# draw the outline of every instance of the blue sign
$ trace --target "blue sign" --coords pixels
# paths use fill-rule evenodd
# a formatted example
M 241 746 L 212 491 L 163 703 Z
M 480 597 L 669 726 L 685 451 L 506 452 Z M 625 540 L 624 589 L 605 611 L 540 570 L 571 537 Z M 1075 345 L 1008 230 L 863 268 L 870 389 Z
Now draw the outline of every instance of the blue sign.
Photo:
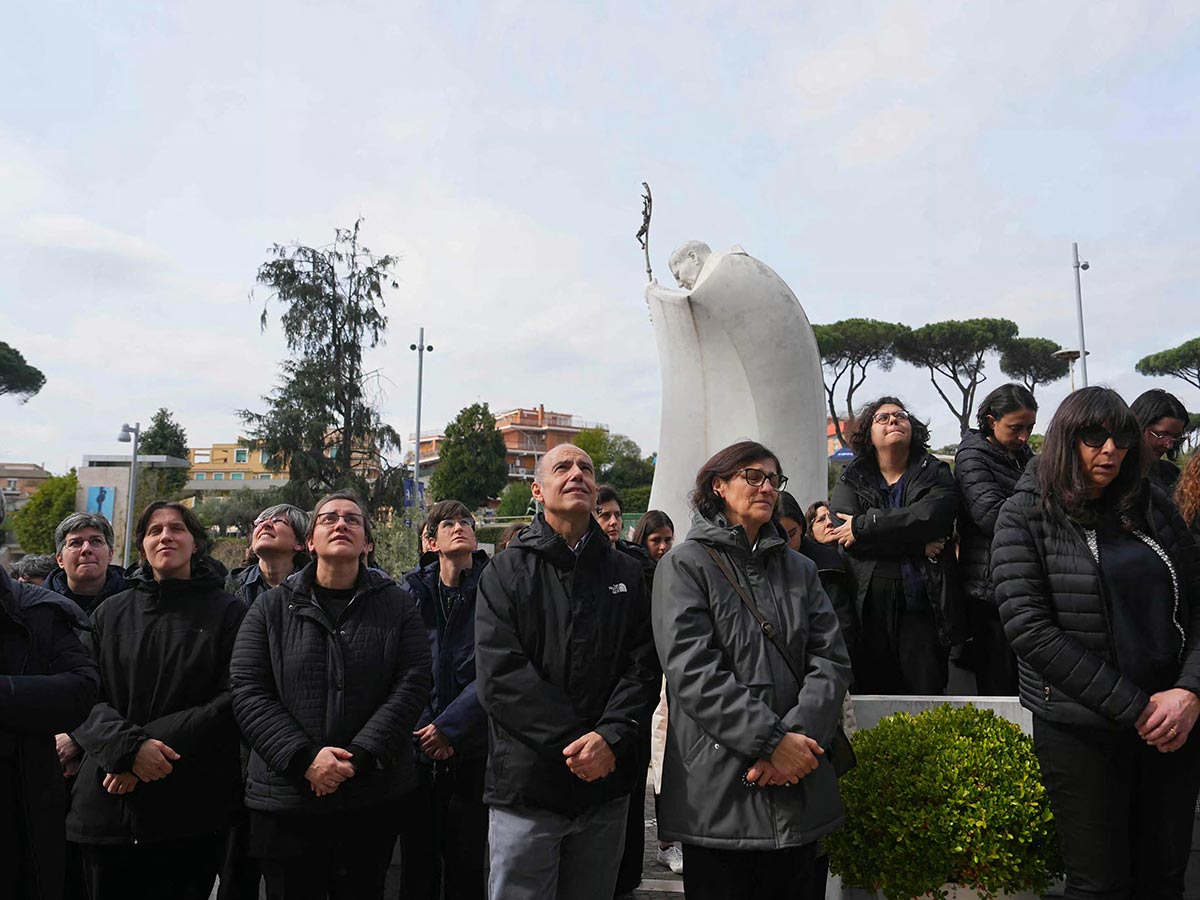
M 829 456 L 830 461 L 837 462 L 849 462 L 855 458 L 854 452 L 848 448 L 842 447 Z
M 87 513 L 102 515 L 112 523 L 113 518 L 114 496 L 115 492 L 114 488 L 105 486 L 89 486 L 87 493 Z

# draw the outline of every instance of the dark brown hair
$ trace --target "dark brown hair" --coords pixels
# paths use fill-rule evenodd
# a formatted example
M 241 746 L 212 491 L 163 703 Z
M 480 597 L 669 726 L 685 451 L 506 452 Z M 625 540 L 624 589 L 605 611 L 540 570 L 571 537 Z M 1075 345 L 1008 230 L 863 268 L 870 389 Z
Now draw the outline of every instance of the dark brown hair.
M 1150 389 L 1138 396 L 1129 407 L 1136 418 L 1142 431 L 1148 430 L 1152 425 L 1164 418 L 1175 418 L 1183 423 L 1185 432 L 1187 431 L 1190 419 L 1188 412 L 1180 400 L 1174 395 L 1162 389 Z M 1178 442 L 1165 454 L 1172 462 L 1178 458 L 1179 446 Z
M 632 538 L 633 543 L 644 548 L 649 535 L 662 528 L 670 528 L 674 535 L 675 529 L 672 521 L 665 511 L 657 510 L 649 510 L 641 516 L 635 527 Z
M 164 509 L 169 509 L 178 512 L 185 526 L 192 536 L 195 544 L 192 557 L 194 559 L 205 554 L 208 549 L 208 534 L 193 510 L 178 502 L 156 501 L 147 506 L 140 515 L 135 526 L 135 544 L 142 559 L 145 563 L 145 554 L 143 550 L 143 543 L 148 531 L 150 520 L 155 512 Z
M 712 481 L 717 477 L 728 480 L 749 463 L 768 458 L 775 462 L 780 475 L 784 474 L 777 455 L 759 442 L 746 440 L 731 445 L 717 452 L 701 467 L 696 477 L 695 486 L 689 498 L 693 507 L 707 519 L 713 519 L 724 510 L 724 500 L 713 490 Z
M 441 522 L 446 520 L 466 517 L 474 520 L 472 513 L 464 504 L 456 500 L 443 500 L 434 504 L 430 509 L 425 526 L 426 537 L 430 540 L 436 539 L 437 531 Z
M 809 531 L 811 531 L 813 523 L 820 509 L 825 508 L 829 508 L 829 503 L 824 500 L 818 500 L 809 505 L 805 513 L 805 520 Z
M 1145 452 L 1142 439 L 1142 430 L 1136 418 L 1118 393 L 1110 388 L 1095 386 L 1078 389 L 1063 400 L 1050 422 L 1037 467 L 1037 481 L 1043 505 L 1050 510 L 1055 503 L 1072 520 L 1084 525 L 1092 525 L 1103 515 L 1140 519 L 1137 507 L 1142 487 L 1142 463 Z M 1099 503 L 1092 502 L 1088 495 L 1090 484 L 1083 469 L 1078 448 L 1078 431 L 1091 426 L 1100 426 L 1115 434 L 1125 433 L 1134 436 L 1135 442 L 1125 455 L 1115 479 L 1104 489 Z
M 863 406 L 856 417 L 854 427 L 849 436 L 849 447 L 857 457 L 876 462 L 876 449 L 870 439 L 873 418 L 883 405 L 895 405 L 908 413 L 911 430 L 911 441 L 909 449 L 909 459 L 911 460 L 915 450 L 928 450 L 929 433 L 926 423 L 922 422 L 911 413 L 900 399 L 890 396 L 884 396 Z
M 785 517 L 793 519 L 801 529 L 802 535 L 806 535 L 808 531 L 808 523 L 798 502 L 788 491 L 782 491 L 779 495 L 776 511 L 776 517 L 781 518 Z
M 508 524 L 501 533 L 495 545 L 496 552 L 506 549 L 511 540 L 525 527 L 527 523 L 521 522 Z
M 364 519 L 364 534 L 367 542 L 373 544 L 373 535 L 371 521 L 366 507 L 354 493 L 349 491 L 336 491 L 322 497 L 317 501 L 309 518 L 308 526 L 305 536 L 305 546 L 314 537 L 317 517 L 324 505 L 335 500 L 346 500 L 356 504 Z

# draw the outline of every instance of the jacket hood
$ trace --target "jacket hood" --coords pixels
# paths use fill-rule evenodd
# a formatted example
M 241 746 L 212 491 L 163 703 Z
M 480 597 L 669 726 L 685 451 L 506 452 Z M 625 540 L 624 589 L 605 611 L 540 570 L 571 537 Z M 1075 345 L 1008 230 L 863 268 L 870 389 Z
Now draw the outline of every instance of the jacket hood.
M 693 540 L 714 546 L 739 555 L 759 554 L 772 551 L 787 546 L 786 534 L 778 523 L 773 520 L 764 525 L 754 548 L 750 547 L 745 530 L 741 525 L 730 526 L 723 515 L 718 515 L 715 520 L 711 520 L 695 509 L 692 515 L 692 526 L 687 535 L 687 540 Z
M 440 561 L 437 554 L 433 554 L 433 559 L 415 569 L 405 573 L 402 577 L 403 581 L 413 585 L 421 584 L 427 587 L 433 586 L 437 583 L 433 580 L 440 577 Z M 473 576 L 477 577 L 491 560 L 484 550 L 477 550 L 472 553 L 470 567 L 462 573 L 464 580 Z
M 311 599 L 316 581 L 317 562 L 314 560 L 285 579 L 281 586 L 287 588 L 295 595 Z M 356 592 L 377 590 L 396 583 L 384 570 L 360 564 L 358 577 L 355 584 Z
M 128 585 L 124 569 L 116 565 L 109 565 L 107 568 L 105 581 L 99 596 L 106 597 L 125 589 Z M 46 587 L 55 592 L 70 597 L 76 596 L 74 592 L 70 591 L 65 571 L 60 568 L 52 572 L 46 582 Z
M 958 454 L 965 450 L 984 453 L 1000 462 L 1023 468 L 1034 455 L 1032 450 L 1026 445 L 1022 447 L 1020 452 L 1013 454 L 1004 448 L 992 442 L 975 430 L 969 430 L 962 438 L 958 446 Z
M 87 615 L 81 607 L 67 597 L 41 586 L 15 582 L 4 569 L 0 566 L 0 601 L 11 613 L 18 613 L 39 605 L 51 606 L 65 616 L 74 628 L 84 630 L 91 630 L 91 625 Z
M 163 582 L 156 581 L 151 569 L 143 564 L 136 567 L 129 576 L 129 586 L 136 590 L 159 593 L 165 590 L 172 593 L 189 593 L 202 590 L 222 590 L 228 573 L 225 567 L 217 561 L 207 556 L 193 557 L 191 579 L 169 579 Z
M 546 521 L 543 514 L 539 513 L 532 522 L 518 533 L 509 544 L 507 549 L 518 549 L 539 554 L 558 567 L 573 567 L 575 560 L 575 554 L 565 541 Z M 592 516 L 584 540 L 585 552 L 598 543 L 603 546 L 609 543 L 608 536 Z

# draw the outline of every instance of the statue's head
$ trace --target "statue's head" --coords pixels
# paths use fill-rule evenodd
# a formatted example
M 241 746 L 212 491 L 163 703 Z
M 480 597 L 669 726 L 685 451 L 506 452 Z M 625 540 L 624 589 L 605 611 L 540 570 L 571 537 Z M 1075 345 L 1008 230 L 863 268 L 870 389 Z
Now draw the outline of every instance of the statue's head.
M 685 289 L 693 288 L 706 260 L 711 254 L 711 248 L 705 243 L 698 241 L 688 241 L 675 250 L 671 255 L 669 261 L 669 267 L 679 286 Z

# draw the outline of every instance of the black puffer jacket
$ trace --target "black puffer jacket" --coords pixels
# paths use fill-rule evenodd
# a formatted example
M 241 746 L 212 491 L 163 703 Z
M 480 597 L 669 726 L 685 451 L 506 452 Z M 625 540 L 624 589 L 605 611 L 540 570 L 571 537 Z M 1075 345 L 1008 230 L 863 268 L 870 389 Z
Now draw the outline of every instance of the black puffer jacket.
M 1117 669 L 1110 629 L 1110 613 L 1098 570 L 1082 529 L 1060 514 L 1047 514 L 1038 497 L 1035 461 L 1018 482 L 1015 494 L 1001 509 L 992 546 L 992 574 L 1006 635 L 1018 659 L 1021 704 L 1040 716 L 1052 721 L 1097 727 L 1133 726 L 1149 700 L 1147 694 Z M 1170 556 L 1178 574 L 1181 596 L 1176 618 L 1187 634 L 1177 687 L 1200 692 L 1200 557 L 1196 544 L 1177 512 L 1161 492 L 1145 487 L 1145 517 L 1149 533 Z
M 480 581 L 476 621 L 477 694 L 490 717 L 491 746 L 484 799 L 489 805 L 530 807 L 572 816 L 629 793 L 635 780 L 636 736 L 640 724 L 648 720 L 659 697 L 661 678 L 650 625 L 650 606 L 639 562 L 615 549 L 594 519 L 578 557 L 539 514 L 488 567 Z M 587 783 L 570 773 L 561 751 L 574 740 L 594 730 L 609 743 L 617 757 L 616 770 L 606 777 Z
M 70 731 L 85 719 L 96 698 L 99 684 L 98 670 L 74 632 L 89 627 L 81 612 L 61 596 L 37 586 L 15 582 L 0 567 L 0 778 L 6 782 L 0 795 L 20 803 L 19 811 L 0 801 L 1 832 L 8 834 L 17 825 L 28 867 L 26 891 L 12 900 L 48 900 L 61 897 L 63 879 L 65 783 L 55 749 L 54 734 Z
M 239 740 L 231 709 L 228 680 L 230 653 L 245 607 L 222 589 L 225 573 L 202 557 L 194 561 L 191 579 L 159 582 L 142 569 L 134 576 L 132 588 L 104 600 L 93 613 L 90 646 L 101 673 L 101 697 L 86 721 L 71 734 L 86 753 L 73 786 L 66 831 L 71 840 L 92 845 L 172 840 L 221 832 L 236 801 L 240 781 Z M 128 773 L 143 741 L 158 738 L 181 755 L 171 774 L 158 781 L 141 783 L 128 795 L 111 795 L 101 786 L 105 773 Z
M 966 594 L 970 597 L 991 603 L 995 603 L 990 574 L 990 548 L 1001 506 L 1013 494 L 1017 481 L 1033 454 L 1026 445 L 1017 456 L 993 443 L 972 429 L 963 438 L 956 452 L 954 474 L 958 487 L 960 503 L 958 519 L 959 543 L 959 569 Z
M 392 803 L 416 784 L 411 734 L 429 698 L 432 665 L 429 644 L 415 603 L 393 580 L 377 570 L 361 568 L 355 594 L 339 618 L 333 622 L 314 598 L 315 561 L 260 597 L 248 611 L 234 649 L 231 671 L 235 715 L 252 751 L 246 782 L 246 806 L 270 813 L 323 815 Z M 316 753 L 324 746 L 359 748 L 371 757 L 365 765 L 360 752 L 357 772 L 331 795 L 316 797 L 302 775 Z

